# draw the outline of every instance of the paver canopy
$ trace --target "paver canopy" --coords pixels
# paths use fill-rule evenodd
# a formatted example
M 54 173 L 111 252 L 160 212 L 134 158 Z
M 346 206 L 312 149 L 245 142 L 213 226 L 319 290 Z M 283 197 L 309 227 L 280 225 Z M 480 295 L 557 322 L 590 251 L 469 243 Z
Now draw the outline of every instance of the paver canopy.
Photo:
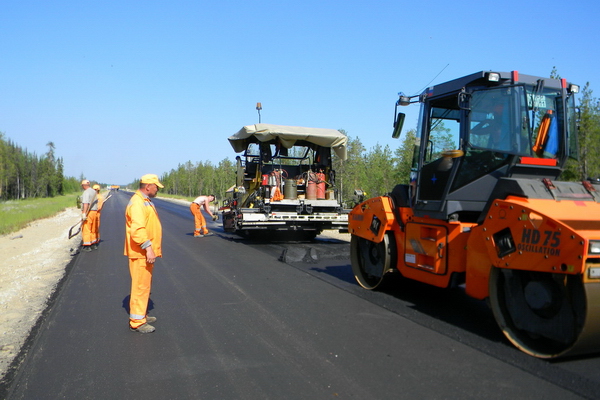
M 337 130 L 331 129 L 276 125 L 259 123 L 252 125 L 245 126 L 235 134 L 228 138 L 235 152 L 243 152 L 247 147 L 249 143 L 268 142 L 278 138 L 282 146 L 289 148 L 293 147 L 297 141 L 306 141 L 324 147 L 328 147 L 332 148 L 336 155 L 344 161 L 347 157 L 347 137 Z

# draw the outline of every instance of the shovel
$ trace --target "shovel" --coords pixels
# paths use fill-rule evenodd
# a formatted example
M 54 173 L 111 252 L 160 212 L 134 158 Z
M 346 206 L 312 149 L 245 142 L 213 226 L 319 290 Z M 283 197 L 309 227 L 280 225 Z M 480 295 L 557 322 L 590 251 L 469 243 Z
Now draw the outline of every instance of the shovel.
M 75 236 L 81 232 L 81 226 L 82 220 L 81 220 L 78 222 L 70 228 L 68 234 L 68 238 L 70 239 Z M 72 231 L 76 228 L 79 228 L 74 232 Z
M 83 221 L 81 218 L 78 222 L 69 229 L 68 238 L 70 239 L 75 236 L 81 232 L 81 225 Z M 87 216 L 87 215 L 91 209 L 92 206 L 97 203 L 97 199 L 96 201 L 92 203 L 92 204 L 88 209 L 88 213 L 86 213 L 86 218 Z M 73 231 L 76 227 L 77 229 L 74 233 Z
M 81 232 L 81 224 L 83 220 L 80 220 L 74 225 L 70 228 L 68 234 L 68 238 L 70 239 L 75 236 Z M 105 203 L 108 199 L 112 197 L 112 194 L 109 194 L 105 200 L 104 198 Z M 92 207 L 97 201 L 96 199 L 96 201 L 92 203 Z M 73 231 L 76 227 L 77 229 L 77 230 L 73 232 Z M 89 210 L 88 208 L 88 213 L 91 208 L 91 206 Z

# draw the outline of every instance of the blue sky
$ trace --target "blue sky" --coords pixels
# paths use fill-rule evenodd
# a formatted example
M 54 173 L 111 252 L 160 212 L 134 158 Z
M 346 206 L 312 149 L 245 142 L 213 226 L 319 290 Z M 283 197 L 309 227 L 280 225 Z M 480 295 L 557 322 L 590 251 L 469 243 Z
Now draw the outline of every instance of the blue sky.
M 525 74 L 547 76 L 555 65 L 560 75 L 569 81 L 598 90 L 600 3 L 594 0 L 530 2 L 511 0 L 501 1 L 340 1 L 336 0 L 274 1 L 95 1 L 0 1 L 0 132 L 30 152 L 43 155 L 50 140 L 56 145 L 56 154 L 64 159 L 66 174 L 111 184 L 126 184 L 146 173 L 162 174 L 189 160 L 217 162 L 236 156 L 226 139 L 245 125 L 258 123 L 257 102 L 262 102 L 261 122 L 347 130 L 350 137 L 358 137 L 368 149 L 378 144 L 395 149 L 401 142 L 391 139 L 394 105 L 399 91 L 415 95 L 427 86 L 482 70 L 517 71 Z M 415 127 L 419 108 L 414 104 L 407 112 L 406 128 Z

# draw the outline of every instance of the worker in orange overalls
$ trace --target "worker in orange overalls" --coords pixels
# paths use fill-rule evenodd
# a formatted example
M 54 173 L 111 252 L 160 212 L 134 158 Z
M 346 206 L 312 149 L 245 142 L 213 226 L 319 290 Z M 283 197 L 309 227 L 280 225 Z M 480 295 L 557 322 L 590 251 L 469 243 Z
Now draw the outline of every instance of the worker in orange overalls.
M 92 247 L 95 243 L 95 230 L 96 216 L 98 207 L 97 202 L 97 194 L 95 190 L 90 187 L 90 180 L 82 180 L 81 185 L 84 190 L 82 197 L 82 250 L 88 252 L 92 251 Z
M 216 220 L 216 215 L 213 214 L 209 208 L 209 204 L 215 200 L 215 195 L 209 195 L 207 196 L 199 196 L 191 203 L 190 207 L 190 211 L 194 216 L 195 226 L 194 237 L 202 237 L 207 236 L 213 234 L 208 232 L 206 221 L 202 213 L 202 207 L 210 215 L 213 220 Z
M 155 262 L 158 257 L 162 257 L 161 243 L 162 239 L 162 227 L 155 207 L 151 200 L 155 197 L 159 189 L 164 187 L 160 182 L 156 174 L 148 174 L 141 177 L 139 188 L 131 198 L 126 208 L 126 233 L 124 253 L 129 259 L 129 267 L 131 278 L 130 311 L 129 322 L 130 330 L 140 333 L 150 333 L 155 331 L 154 326 L 148 324 L 156 321 L 156 317 L 147 316 L 147 311 L 151 288 L 153 268 Z
M 100 227 L 100 222 L 101 212 L 103 205 L 104 201 L 104 197 L 100 193 L 100 186 L 97 184 L 95 184 L 91 187 L 96 191 L 97 197 L 97 205 L 96 220 L 93 225 L 94 229 L 92 249 L 97 249 L 100 242 L 100 233 L 99 235 Z

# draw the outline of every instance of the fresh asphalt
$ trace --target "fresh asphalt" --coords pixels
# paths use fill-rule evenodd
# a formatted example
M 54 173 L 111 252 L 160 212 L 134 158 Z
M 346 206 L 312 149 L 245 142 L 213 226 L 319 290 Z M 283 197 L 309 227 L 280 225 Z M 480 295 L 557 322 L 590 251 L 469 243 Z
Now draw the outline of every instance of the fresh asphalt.
M 198 239 L 192 236 L 193 218 L 187 207 L 155 199 L 163 227 L 163 258 L 155 265 L 150 314 L 158 318 L 154 334 L 138 334 L 128 330 L 129 273 L 123 252 L 124 210 L 131 193 L 117 192 L 106 204 L 102 213 L 100 249 L 89 253 L 77 254 L 55 297 L 0 392 L 0 397 L 10 399 L 325 399 L 329 398 L 382 399 L 507 399 L 568 399 L 600 397 L 600 356 L 550 362 L 534 359 L 513 348 L 502 337 L 484 303 L 470 300 L 459 290 L 443 290 L 401 282 L 378 292 L 365 291 L 354 283 L 348 260 L 348 245 L 334 240 L 311 243 L 253 243 L 225 233 L 212 220 L 208 226 L 216 235 Z

